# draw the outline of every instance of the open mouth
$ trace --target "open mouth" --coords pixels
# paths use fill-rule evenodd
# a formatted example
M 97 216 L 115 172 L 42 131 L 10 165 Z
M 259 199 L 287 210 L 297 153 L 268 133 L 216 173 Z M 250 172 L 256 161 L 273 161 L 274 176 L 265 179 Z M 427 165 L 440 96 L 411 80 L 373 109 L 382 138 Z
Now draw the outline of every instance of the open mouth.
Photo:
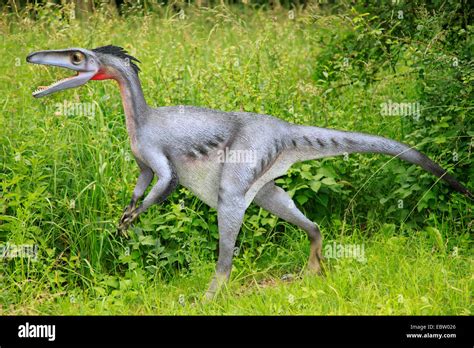
M 66 50 L 57 50 L 33 52 L 26 57 L 26 61 L 29 63 L 43 65 L 53 67 L 58 67 L 71 70 L 75 75 L 60 79 L 47 86 L 39 86 L 32 94 L 33 97 L 38 98 L 60 91 L 81 86 L 87 82 L 97 74 L 97 66 L 95 64 L 89 64 L 86 54 L 76 49 L 70 49 Z
M 75 75 L 61 79 L 47 86 L 38 86 L 38 88 L 31 94 L 34 96 L 36 96 L 43 92 L 47 91 L 55 87 L 57 87 L 66 82 L 74 79 L 80 75 L 80 72 L 77 71 Z
M 96 71 L 79 71 L 75 70 L 75 75 L 64 78 L 57 81 L 47 86 L 39 86 L 32 94 L 33 97 L 37 98 L 45 96 L 59 91 L 77 87 L 83 85 L 93 77 L 96 73 Z

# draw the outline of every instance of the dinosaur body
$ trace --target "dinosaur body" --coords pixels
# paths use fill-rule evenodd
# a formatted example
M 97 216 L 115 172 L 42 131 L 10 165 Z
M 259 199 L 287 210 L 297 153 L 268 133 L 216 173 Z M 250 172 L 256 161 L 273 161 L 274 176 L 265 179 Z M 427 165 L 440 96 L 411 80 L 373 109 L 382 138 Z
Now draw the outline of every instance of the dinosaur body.
M 285 220 L 298 226 L 306 232 L 310 241 L 309 269 L 317 273 L 320 269 L 322 238 L 318 227 L 301 213 L 286 192 L 274 184 L 273 179 L 285 174 L 291 165 L 297 162 L 350 153 L 379 153 L 395 156 L 418 165 L 444 180 L 459 192 L 470 195 L 467 189 L 426 156 L 404 144 L 380 136 L 292 124 L 267 115 L 239 112 L 224 112 L 189 106 L 166 107 L 152 108 L 145 102 L 134 57 L 129 56 L 123 49 L 113 46 L 104 46 L 91 51 L 79 48 L 53 51 L 39 51 L 28 56 L 27 61 L 34 63 L 61 66 L 77 71 L 78 75 L 33 92 L 35 97 L 41 97 L 62 89 L 77 87 L 91 80 L 115 79 L 119 84 L 132 151 L 140 168 L 140 174 L 130 203 L 126 208 L 120 222 L 119 229 L 124 232 L 137 217 L 153 204 L 162 202 L 180 184 L 186 187 L 207 204 L 218 210 L 219 254 L 215 276 L 207 293 L 208 298 L 212 298 L 222 283 L 229 278 L 232 264 L 233 251 L 246 209 L 252 202 Z M 136 205 L 155 176 L 159 178 L 141 204 Z
M 150 147 L 161 150 L 168 158 L 181 185 L 185 186 L 209 206 L 217 209 L 219 197 L 219 184 L 225 165 L 235 166 L 242 172 L 234 185 L 246 185 L 245 201 L 247 206 L 251 203 L 255 195 L 265 183 L 283 174 L 296 159 L 292 153 L 298 148 L 288 141 L 291 135 L 287 128 L 290 124 L 272 117 L 247 113 L 228 113 L 203 108 L 180 106 L 151 109 L 147 117 L 149 121 L 136 130 L 138 134 L 135 156 L 149 165 L 147 150 L 139 150 Z M 233 153 L 252 154 L 252 160 L 233 163 L 226 163 L 225 156 Z M 301 150 L 307 145 L 300 141 Z
M 137 138 L 131 143 L 135 157 L 150 166 L 147 153 L 147 148 L 157 149 L 166 154 L 180 184 L 186 187 L 208 205 L 216 209 L 218 205 L 219 187 L 215 183 L 220 182 L 224 166 L 233 166 L 240 172 L 238 180 L 234 185 L 243 185 L 245 189 L 245 204 L 247 208 L 261 188 L 270 181 L 285 174 L 291 165 L 298 162 L 357 152 L 380 153 L 399 157 L 409 162 L 420 165 L 437 176 L 443 176 L 454 184 L 455 182 L 444 170 L 419 152 L 403 144 L 386 138 L 360 133 L 297 125 L 266 115 L 243 112 L 225 112 L 189 106 L 151 108 L 145 115 L 146 122 L 136 126 Z M 252 160 L 226 164 L 222 159 L 222 153 L 240 153 L 251 153 L 255 155 Z

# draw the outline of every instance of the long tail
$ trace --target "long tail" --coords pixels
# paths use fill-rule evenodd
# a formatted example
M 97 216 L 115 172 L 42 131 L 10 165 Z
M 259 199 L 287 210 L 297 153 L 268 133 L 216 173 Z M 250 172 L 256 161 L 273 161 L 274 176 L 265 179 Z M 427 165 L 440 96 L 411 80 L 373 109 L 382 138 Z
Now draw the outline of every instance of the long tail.
M 444 169 L 425 155 L 405 144 L 384 137 L 355 132 L 349 132 L 323 128 L 303 126 L 297 126 L 293 133 L 293 137 L 298 137 L 298 142 L 310 150 L 310 158 L 318 158 L 355 153 L 379 153 L 394 156 L 409 162 L 420 166 L 424 169 L 445 181 L 455 190 L 472 198 L 473 196 L 464 186 L 455 179 Z

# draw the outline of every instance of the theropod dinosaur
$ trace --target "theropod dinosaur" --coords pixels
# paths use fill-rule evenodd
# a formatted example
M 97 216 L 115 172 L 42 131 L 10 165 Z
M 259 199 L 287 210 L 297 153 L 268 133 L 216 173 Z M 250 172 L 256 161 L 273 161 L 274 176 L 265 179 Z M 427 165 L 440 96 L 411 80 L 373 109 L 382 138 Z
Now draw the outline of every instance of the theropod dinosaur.
M 74 76 L 58 81 L 47 87 L 41 87 L 33 93 L 33 97 L 42 97 L 61 90 L 80 86 L 91 80 L 115 79 L 119 85 L 133 154 L 141 170 L 130 204 L 126 208 L 120 222 L 119 229 L 124 232 L 135 218 L 153 204 L 162 202 L 180 183 L 218 212 L 219 244 L 219 253 L 215 275 L 207 293 L 207 297 L 212 297 L 223 282 L 230 277 L 234 247 L 247 207 L 253 201 L 259 206 L 306 231 L 310 241 L 309 270 L 320 272 L 322 238 L 318 227 L 303 215 L 286 192 L 275 185 L 273 180 L 282 175 L 296 162 L 349 153 L 380 153 L 398 157 L 404 160 L 418 165 L 444 180 L 457 191 L 469 195 L 468 191 L 442 168 L 423 154 L 402 143 L 379 136 L 291 124 L 271 116 L 242 112 L 224 112 L 189 106 L 152 108 L 145 102 L 138 74 L 137 59 L 127 54 L 121 47 L 105 46 L 91 50 L 75 48 L 34 52 L 27 57 L 27 62 L 67 68 L 77 72 Z M 250 160 L 233 161 L 227 153 L 252 153 Z M 155 175 L 160 178 L 137 208 L 137 202 L 143 195 Z

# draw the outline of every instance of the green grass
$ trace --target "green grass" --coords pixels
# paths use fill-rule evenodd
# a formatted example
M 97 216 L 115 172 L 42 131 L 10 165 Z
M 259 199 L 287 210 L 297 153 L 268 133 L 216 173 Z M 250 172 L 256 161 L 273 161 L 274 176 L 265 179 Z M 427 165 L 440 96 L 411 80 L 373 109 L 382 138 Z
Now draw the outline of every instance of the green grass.
M 271 264 L 265 268 L 257 270 L 238 262 L 233 271 L 234 279 L 227 289 L 214 303 L 202 304 L 200 300 L 213 270 L 212 263 L 201 264 L 195 271 L 178 276 L 167 282 L 141 282 L 132 280 L 129 285 L 125 282 L 105 296 L 100 296 L 92 289 L 75 288 L 68 291 L 53 293 L 41 290 L 41 284 L 23 284 L 15 302 L 3 311 L 9 314 L 63 314 L 67 315 L 92 314 L 159 314 L 163 315 L 186 314 L 199 315 L 208 314 L 253 315 L 299 314 L 306 315 L 380 315 L 384 314 L 415 315 L 470 315 L 471 309 L 469 290 L 472 269 L 464 257 L 451 254 L 440 255 L 426 247 L 430 244 L 422 233 L 405 238 L 394 234 L 363 241 L 359 238 L 348 238 L 343 241 L 350 243 L 364 243 L 367 262 L 363 263 L 348 259 L 326 261 L 326 276 L 320 277 L 295 273 L 293 280 L 281 280 L 281 270 L 274 269 Z M 293 251 L 297 258 L 307 250 L 305 243 L 301 241 L 293 246 L 301 248 L 301 252 Z M 273 263 L 280 263 L 281 259 L 276 258 Z
M 414 168 L 395 160 L 369 179 L 388 159 L 379 156 L 361 155 L 297 165 L 278 183 L 288 189 L 307 215 L 320 224 L 327 245 L 334 243 L 363 245 L 367 262 L 344 258 L 326 260 L 324 277 L 308 276 L 303 271 L 310 246 L 303 232 L 252 206 L 247 213 L 229 287 L 214 303 L 203 305 L 200 300 L 213 274 L 217 247 L 216 213 L 182 188 L 164 204 L 149 209 L 135 226 L 129 241 L 115 235 L 117 221 L 132 192 L 138 172 L 130 152 L 119 92 L 114 82 L 92 82 L 81 88 L 62 92 L 40 100 L 30 97 L 37 86 L 64 76 L 64 70 L 27 65 L 24 58 L 30 51 L 77 46 L 91 48 L 108 44 L 122 45 L 142 61 L 140 75 L 147 101 L 154 106 L 189 104 L 230 111 L 240 110 L 270 114 L 297 123 L 368 132 L 402 140 L 418 126 L 397 117 L 380 117 L 380 104 L 390 100 L 414 101 L 420 99 L 420 83 L 414 74 L 398 74 L 386 68 L 377 73 L 377 81 L 336 88 L 317 77 L 328 68 L 320 63 L 319 55 L 328 50 L 328 38 L 350 33 L 354 30 L 339 17 L 323 16 L 315 25 L 312 12 L 300 13 L 291 21 L 286 12 L 240 12 L 219 8 L 192 12 L 183 20 L 166 14 L 126 20 L 108 19 L 99 15 L 88 25 L 61 20 L 49 9 L 39 21 L 1 19 L 0 86 L 4 96 L 0 101 L 2 184 L 0 207 L 0 243 L 39 245 L 38 262 L 17 258 L 0 262 L 0 314 L 318 314 L 389 314 L 470 315 L 472 311 L 472 204 L 456 194 L 446 199 L 449 189 L 438 183 L 433 190 L 435 197 L 422 197 L 436 180 Z M 63 101 L 95 104 L 95 116 L 56 114 Z M 322 172 L 326 179 L 317 193 L 308 186 Z M 429 154 L 452 170 L 456 168 L 443 153 Z M 460 152 L 460 161 L 469 167 L 471 163 L 466 151 Z M 461 138 L 442 141 L 436 138 L 441 149 Z M 408 69 L 402 60 L 396 69 L 405 73 Z M 285 274 L 293 274 L 290 281 L 280 280 Z M 401 196 L 405 207 L 396 207 Z M 339 83 L 349 76 L 342 73 Z

